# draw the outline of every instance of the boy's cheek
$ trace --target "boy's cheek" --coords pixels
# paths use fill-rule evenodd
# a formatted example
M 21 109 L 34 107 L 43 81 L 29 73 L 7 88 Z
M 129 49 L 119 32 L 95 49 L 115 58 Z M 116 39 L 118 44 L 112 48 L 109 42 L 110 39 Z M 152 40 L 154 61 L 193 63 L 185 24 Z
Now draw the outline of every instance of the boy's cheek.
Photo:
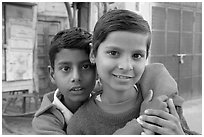
M 96 76 L 96 69 L 92 68 L 94 69 L 90 69 L 90 71 L 86 72 L 85 75 L 95 78 Z

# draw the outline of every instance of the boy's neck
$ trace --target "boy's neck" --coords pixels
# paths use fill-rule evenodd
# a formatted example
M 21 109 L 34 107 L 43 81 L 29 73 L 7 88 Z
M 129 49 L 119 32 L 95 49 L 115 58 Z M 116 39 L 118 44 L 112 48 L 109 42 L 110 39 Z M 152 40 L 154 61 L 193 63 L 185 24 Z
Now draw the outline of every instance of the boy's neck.
M 65 100 L 63 97 L 62 102 L 72 113 L 75 113 L 78 109 L 83 103 L 84 102 L 75 102 L 71 101 L 68 99 Z
M 118 91 L 113 89 L 109 87 L 103 86 L 103 91 L 101 96 L 101 100 L 105 103 L 112 104 L 121 103 L 133 98 L 135 98 L 136 95 L 137 97 L 137 93 L 134 87 L 131 88 L 127 91 Z

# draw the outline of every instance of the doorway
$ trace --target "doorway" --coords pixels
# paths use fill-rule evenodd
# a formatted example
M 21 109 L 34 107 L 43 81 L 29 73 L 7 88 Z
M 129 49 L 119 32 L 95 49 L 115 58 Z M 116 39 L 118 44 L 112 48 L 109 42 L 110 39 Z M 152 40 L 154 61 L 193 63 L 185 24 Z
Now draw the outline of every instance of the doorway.
M 202 7 L 202 3 L 181 3 L 156 3 L 152 5 L 152 40 L 151 55 L 150 62 L 159 62 L 164 64 L 170 73 L 177 82 L 180 95 L 186 99 L 190 99 L 195 98 L 202 95 Z
M 38 62 L 38 68 L 37 66 L 38 72 L 38 80 L 39 92 L 40 96 L 42 96 L 46 93 L 53 91 L 57 88 L 56 87 L 55 85 L 51 83 L 51 81 L 49 77 L 48 64 L 49 66 L 49 50 L 51 41 L 54 36 L 58 31 L 62 30 L 62 24 L 59 19 L 55 19 L 47 17 L 43 18 L 44 17 L 38 17 L 37 30 L 37 40 L 38 44 L 37 48 Z

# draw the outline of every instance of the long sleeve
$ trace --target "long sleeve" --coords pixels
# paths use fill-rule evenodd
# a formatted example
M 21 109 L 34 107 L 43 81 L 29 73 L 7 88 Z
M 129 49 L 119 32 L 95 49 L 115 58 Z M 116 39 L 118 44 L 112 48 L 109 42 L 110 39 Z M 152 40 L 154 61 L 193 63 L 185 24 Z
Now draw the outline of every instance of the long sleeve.
M 63 123 L 53 115 L 49 114 L 44 114 L 37 117 L 34 117 L 33 122 L 32 120 L 32 124 L 33 130 L 34 130 L 36 134 L 43 135 L 66 135 L 66 130 Z
M 154 63 L 147 65 L 145 68 L 145 70 L 139 82 L 139 85 L 142 91 L 142 94 L 144 98 L 146 97 L 150 89 L 152 89 L 154 93 L 153 95 L 153 99 L 161 95 L 168 95 L 168 96 L 176 93 L 177 95 L 178 91 L 177 84 L 175 80 L 173 78 L 169 73 L 163 64 L 159 63 Z

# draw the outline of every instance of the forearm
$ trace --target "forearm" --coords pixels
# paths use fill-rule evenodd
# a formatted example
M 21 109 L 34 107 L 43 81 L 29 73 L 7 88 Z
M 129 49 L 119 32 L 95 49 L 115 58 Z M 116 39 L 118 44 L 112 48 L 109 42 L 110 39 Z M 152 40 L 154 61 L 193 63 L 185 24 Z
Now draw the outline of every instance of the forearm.
M 143 97 L 144 99 L 147 95 L 150 89 L 152 89 L 154 93 L 153 94 L 153 99 L 161 95 L 165 95 L 169 96 L 173 94 L 177 94 L 178 90 L 177 88 L 177 84 L 175 80 L 173 78 L 169 73 L 163 64 L 159 63 L 154 63 L 147 65 L 145 68 L 145 70 L 139 82 L 140 87 L 141 87 Z

